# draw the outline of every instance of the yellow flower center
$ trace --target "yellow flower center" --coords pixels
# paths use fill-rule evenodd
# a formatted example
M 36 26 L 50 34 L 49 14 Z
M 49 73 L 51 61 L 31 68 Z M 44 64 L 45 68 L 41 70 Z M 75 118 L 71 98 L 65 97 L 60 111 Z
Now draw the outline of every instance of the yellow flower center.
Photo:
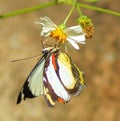
M 64 43 L 66 41 L 67 37 L 67 36 L 62 29 L 58 28 L 57 29 L 50 32 L 50 37 L 56 41 L 56 42 L 60 43 Z

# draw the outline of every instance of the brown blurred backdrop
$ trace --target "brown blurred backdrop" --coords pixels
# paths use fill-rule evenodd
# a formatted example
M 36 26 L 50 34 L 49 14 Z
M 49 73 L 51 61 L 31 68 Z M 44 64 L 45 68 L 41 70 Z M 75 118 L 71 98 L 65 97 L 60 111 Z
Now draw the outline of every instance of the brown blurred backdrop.
M 69 55 L 73 58 L 73 60 L 85 73 L 86 87 L 79 97 L 73 97 L 71 101 L 67 104 L 63 105 L 57 103 L 54 108 L 49 108 L 46 104 L 43 96 L 39 97 L 35 99 L 23 101 L 20 105 L 16 105 L 16 100 L 19 92 L 26 78 L 31 70 L 34 66 L 38 59 L 32 59 L 18 62 L 14 63 L 10 63 L 11 60 L 32 56 L 41 53 L 41 48 L 42 50 L 40 39 L 40 27 L 34 24 L 35 21 L 39 21 L 39 17 L 43 16 L 47 16 L 51 18 L 56 24 L 60 24 L 66 16 L 71 6 L 62 5 L 56 6 L 51 7 L 47 8 L 22 15 L 12 17 L 0 20 L 0 121 L 120 121 L 120 62 L 120 18 L 107 14 L 85 9 L 82 9 L 83 13 L 87 15 L 93 19 L 95 26 L 95 33 L 92 39 L 88 39 L 86 42 L 86 45 L 80 45 L 81 49 L 77 51 L 70 47 L 69 51 Z M 15 1 L 11 0 L 6 0 L 4 1 L 0 1 L 0 14 L 40 4 L 49 1 L 47 0 L 36 0 L 28 1 L 30 0 L 23 1 L 19 0 Z M 120 12 L 120 0 L 108 0 L 104 2 L 100 1 L 97 3 L 93 3 L 93 4 L 104 8 L 108 8 Z M 68 26 L 76 25 L 77 22 L 75 21 L 79 16 L 77 12 L 75 11 L 68 23 Z

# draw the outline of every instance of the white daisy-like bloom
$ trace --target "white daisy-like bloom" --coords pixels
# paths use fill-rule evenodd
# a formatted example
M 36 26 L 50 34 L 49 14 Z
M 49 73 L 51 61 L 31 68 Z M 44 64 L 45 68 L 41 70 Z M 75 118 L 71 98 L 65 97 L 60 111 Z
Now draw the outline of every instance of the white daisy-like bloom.
M 85 44 L 85 34 L 82 29 L 82 27 L 78 25 L 79 26 L 74 26 L 66 28 L 65 28 L 61 26 L 57 26 L 57 25 L 53 23 L 51 19 L 45 16 L 46 17 L 41 17 L 40 20 L 40 22 L 36 22 L 36 23 L 41 25 L 42 27 L 41 36 L 48 37 L 46 36 L 50 36 L 50 38 L 54 39 L 56 42 L 63 43 L 66 41 L 68 41 L 75 49 L 79 49 L 79 47 L 77 43 L 80 43 Z

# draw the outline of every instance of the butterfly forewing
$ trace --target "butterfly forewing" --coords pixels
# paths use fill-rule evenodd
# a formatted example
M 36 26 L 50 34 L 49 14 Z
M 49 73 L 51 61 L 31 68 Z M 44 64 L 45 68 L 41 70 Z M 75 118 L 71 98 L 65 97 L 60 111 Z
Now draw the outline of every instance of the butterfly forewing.
M 59 79 L 56 72 L 56 66 L 58 66 L 54 64 L 57 64 L 53 61 L 55 61 L 54 54 L 56 53 L 52 54 L 48 60 L 45 65 L 44 76 L 43 80 L 44 80 L 45 85 L 48 85 L 44 87 L 48 88 L 48 90 L 47 94 L 48 94 L 50 95 L 53 102 L 57 101 L 60 102 L 65 103 L 69 101 L 70 100 L 70 96 L 67 91 L 62 84 Z M 51 102 L 50 100 L 49 102 Z
M 38 96 L 43 94 L 43 73 L 45 61 L 45 57 L 43 56 L 35 66 L 29 75 L 24 84 L 19 94 L 17 101 L 17 103 L 20 103 L 22 99 L 31 98 Z
M 45 61 L 44 57 L 42 60 L 43 61 L 40 61 L 30 75 L 27 80 L 29 82 L 28 86 L 34 96 L 39 96 L 43 94 L 43 73 Z

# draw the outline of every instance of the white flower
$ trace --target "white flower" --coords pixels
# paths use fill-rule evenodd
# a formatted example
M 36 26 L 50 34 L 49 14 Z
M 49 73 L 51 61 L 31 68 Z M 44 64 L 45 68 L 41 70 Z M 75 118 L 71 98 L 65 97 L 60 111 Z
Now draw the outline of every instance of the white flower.
M 47 17 L 41 17 L 40 20 L 40 22 L 35 22 L 38 24 L 42 25 L 41 37 L 42 36 L 46 37 L 49 36 L 57 42 L 62 43 L 63 43 L 67 40 L 75 49 L 79 49 L 79 47 L 77 43 L 80 43 L 85 44 L 85 33 L 83 31 L 81 26 L 74 26 L 67 28 L 65 28 L 61 26 L 57 26 L 57 25 L 53 23 L 51 19 Z

